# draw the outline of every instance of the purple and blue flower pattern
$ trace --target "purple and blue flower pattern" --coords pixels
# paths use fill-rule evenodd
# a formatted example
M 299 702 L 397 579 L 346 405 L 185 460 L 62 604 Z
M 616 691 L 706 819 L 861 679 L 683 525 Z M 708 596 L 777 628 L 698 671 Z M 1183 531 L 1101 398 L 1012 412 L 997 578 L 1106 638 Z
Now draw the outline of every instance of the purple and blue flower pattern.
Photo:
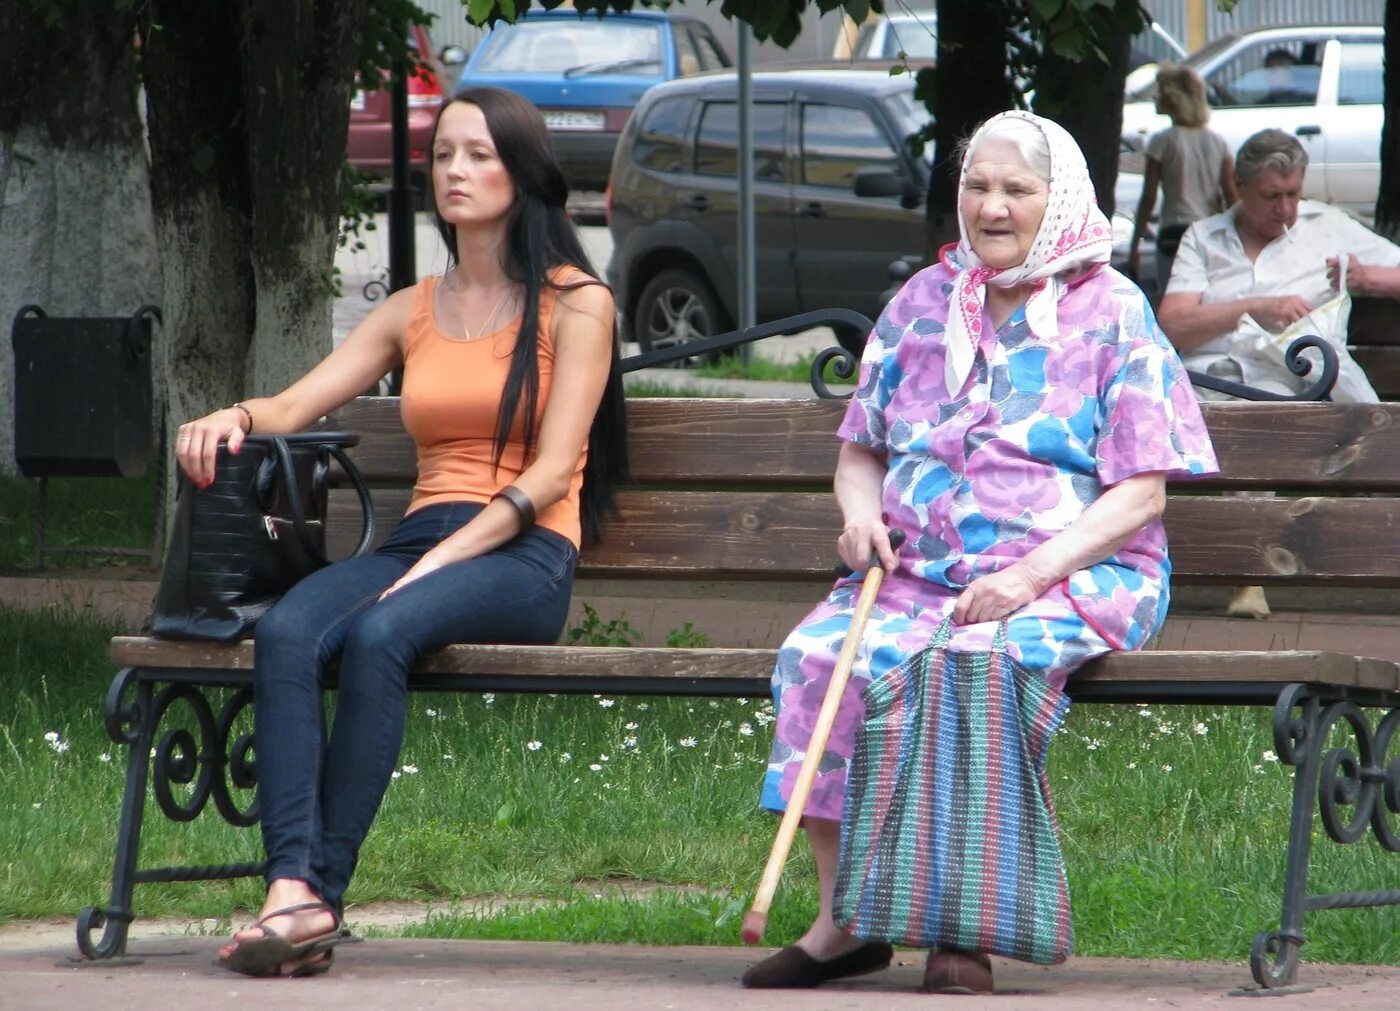
M 881 316 L 864 352 L 859 383 L 838 435 L 888 456 L 883 492 L 885 523 L 906 533 L 898 568 L 881 585 L 805 814 L 839 821 L 855 736 L 864 716 L 861 690 L 925 646 L 971 581 L 1004 568 L 1070 526 L 1108 487 L 1140 473 L 1161 472 L 1172 478 L 1216 473 L 1215 456 L 1188 378 L 1136 285 L 1104 266 L 1071 283 L 1058 304 L 1060 335 L 1050 340 L 1035 338 L 1020 311 L 998 329 L 984 319 L 973 370 L 955 399 L 948 400 L 944 384 L 944 331 L 957 263 L 936 263 L 910 279 Z M 1154 520 L 1111 557 L 1073 574 L 1008 619 L 1007 648 L 1013 658 L 1061 690 L 1070 673 L 1089 659 L 1113 649 L 1140 649 L 1159 629 L 1167 611 L 1170 567 L 1163 525 Z M 781 811 L 786 805 L 859 593 L 858 579 L 842 580 L 785 640 L 774 673 L 775 737 L 761 798 L 762 807 Z M 996 623 L 954 627 L 950 650 L 989 651 Z

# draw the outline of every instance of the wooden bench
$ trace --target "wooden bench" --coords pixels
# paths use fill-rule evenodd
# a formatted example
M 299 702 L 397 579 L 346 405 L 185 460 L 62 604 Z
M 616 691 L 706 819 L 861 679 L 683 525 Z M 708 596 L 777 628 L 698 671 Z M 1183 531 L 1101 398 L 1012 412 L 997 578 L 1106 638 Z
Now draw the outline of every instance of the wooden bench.
M 1387 401 L 1400 400 L 1400 301 L 1376 297 L 1355 297 L 1349 322 L 1348 345 L 1353 357 L 1364 369 L 1381 399 Z
M 745 582 L 802 588 L 815 603 L 830 585 L 838 515 L 829 489 L 838 447 L 833 435 L 845 402 L 828 400 L 641 399 L 629 402 L 633 484 L 621 495 L 622 514 L 603 545 L 584 551 L 579 579 L 663 581 L 720 594 Z M 1324 403 L 1208 404 L 1205 413 L 1225 474 L 1217 480 L 1172 484 L 1167 513 L 1175 582 L 1185 584 L 1400 587 L 1400 428 L 1400 405 L 1338 406 Z M 1397 848 L 1390 820 L 1400 802 L 1400 761 L 1387 766 L 1386 752 L 1400 705 L 1400 664 L 1327 651 L 1152 651 L 1107 655 L 1081 669 L 1067 686 L 1075 702 L 1240 704 L 1273 707 L 1277 754 L 1296 769 L 1281 924 L 1258 934 L 1251 957 L 1254 978 L 1264 987 L 1285 989 L 1295 981 L 1305 911 L 1324 908 L 1400 903 L 1400 891 L 1308 895 L 1309 852 L 1316 809 L 1332 837 L 1355 842 L 1371 825 L 1384 844 Z M 111 656 L 122 669 L 107 695 L 106 718 L 113 740 L 130 746 L 111 900 L 79 916 L 78 945 L 90 959 L 124 955 L 134 885 L 150 881 L 197 880 L 258 874 L 260 864 L 137 869 L 143 800 L 149 784 L 164 814 L 189 821 L 210 803 L 235 825 L 256 822 L 249 740 L 230 739 L 233 722 L 251 701 L 252 642 L 228 644 L 122 637 L 112 641 Z M 777 641 L 756 648 L 679 648 L 457 645 L 426 659 L 410 678 L 412 690 L 694 695 L 767 697 Z M 387 532 L 405 507 L 414 475 L 413 449 L 391 398 L 361 398 L 343 410 L 335 425 L 362 433 L 354 456 L 374 489 L 380 531 Z M 335 493 L 330 540 L 343 550 L 359 533 L 352 493 Z M 1351 733 L 1350 763 L 1323 751 L 1331 727 Z M 161 725 L 188 712 L 185 744 L 175 747 Z M 1230 489 L 1272 490 L 1278 497 L 1242 498 L 1202 493 Z M 204 692 L 214 687 L 235 689 L 217 713 Z

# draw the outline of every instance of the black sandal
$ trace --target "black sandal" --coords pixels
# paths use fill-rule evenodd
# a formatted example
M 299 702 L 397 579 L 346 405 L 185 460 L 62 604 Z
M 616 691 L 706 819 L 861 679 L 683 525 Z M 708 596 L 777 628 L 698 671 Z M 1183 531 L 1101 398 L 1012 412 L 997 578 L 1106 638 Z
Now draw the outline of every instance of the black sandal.
M 285 975 L 292 976 L 316 975 L 329 969 L 334 946 L 350 935 L 343 927 L 340 916 L 328 903 L 319 901 L 298 904 L 277 909 L 262 917 L 249 928 L 262 931 L 261 937 L 237 943 L 228 957 L 217 960 L 217 964 L 233 972 L 256 977 L 274 977 L 284 975 L 280 969 L 283 964 L 323 953 L 326 957 L 301 966 Z M 325 910 L 334 917 L 334 929 L 323 934 L 294 943 L 265 925 L 267 921 L 277 917 L 312 910 Z

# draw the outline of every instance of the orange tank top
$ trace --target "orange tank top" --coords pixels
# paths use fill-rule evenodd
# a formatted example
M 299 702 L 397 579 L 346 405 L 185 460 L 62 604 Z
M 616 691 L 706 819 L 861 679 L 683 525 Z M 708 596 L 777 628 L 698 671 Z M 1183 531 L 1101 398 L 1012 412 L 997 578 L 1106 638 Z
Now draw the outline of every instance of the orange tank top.
M 523 423 L 518 415 L 497 467 L 492 466 L 497 415 L 520 323 L 520 316 L 492 333 L 473 340 L 454 339 L 439 329 L 433 311 L 436 276 L 418 282 L 405 336 L 404 367 L 400 406 L 403 425 L 417 446 L 417 478 L 408 512 L 442 502 L 467 501 L 487 502 L 496 491 L 516 480 L 526 466 Z M 539 511 L 536 523 L 569 539 L 577 547 L 581 542 L 580 494 L 587 449 L 581 453 L 565 498 Z M 539 388 L 535 436 L 549 398 L 553 378 L 554 352 L 550 333 L 557 292 L 547 285 L 541 293 L 538 352 Z M 584 275 L 566 267 L 550 273 L 554 282 Z

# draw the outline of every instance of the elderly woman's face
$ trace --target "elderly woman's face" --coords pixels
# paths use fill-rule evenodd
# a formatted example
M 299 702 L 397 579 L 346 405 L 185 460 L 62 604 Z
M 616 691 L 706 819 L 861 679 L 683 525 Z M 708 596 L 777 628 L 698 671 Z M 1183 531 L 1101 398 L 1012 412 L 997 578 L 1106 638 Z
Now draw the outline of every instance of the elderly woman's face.
M 1028 165 L 1015 145 L 1008 141 L 989 139 L 981 143 L 976 149 L 960 195 L 959 208 L 972 249 L 986 265 L 996 269 L 1007 269 L 1021 265 L 1028 255 L 1045 213 L 1048 193 L 1047 184 Z

